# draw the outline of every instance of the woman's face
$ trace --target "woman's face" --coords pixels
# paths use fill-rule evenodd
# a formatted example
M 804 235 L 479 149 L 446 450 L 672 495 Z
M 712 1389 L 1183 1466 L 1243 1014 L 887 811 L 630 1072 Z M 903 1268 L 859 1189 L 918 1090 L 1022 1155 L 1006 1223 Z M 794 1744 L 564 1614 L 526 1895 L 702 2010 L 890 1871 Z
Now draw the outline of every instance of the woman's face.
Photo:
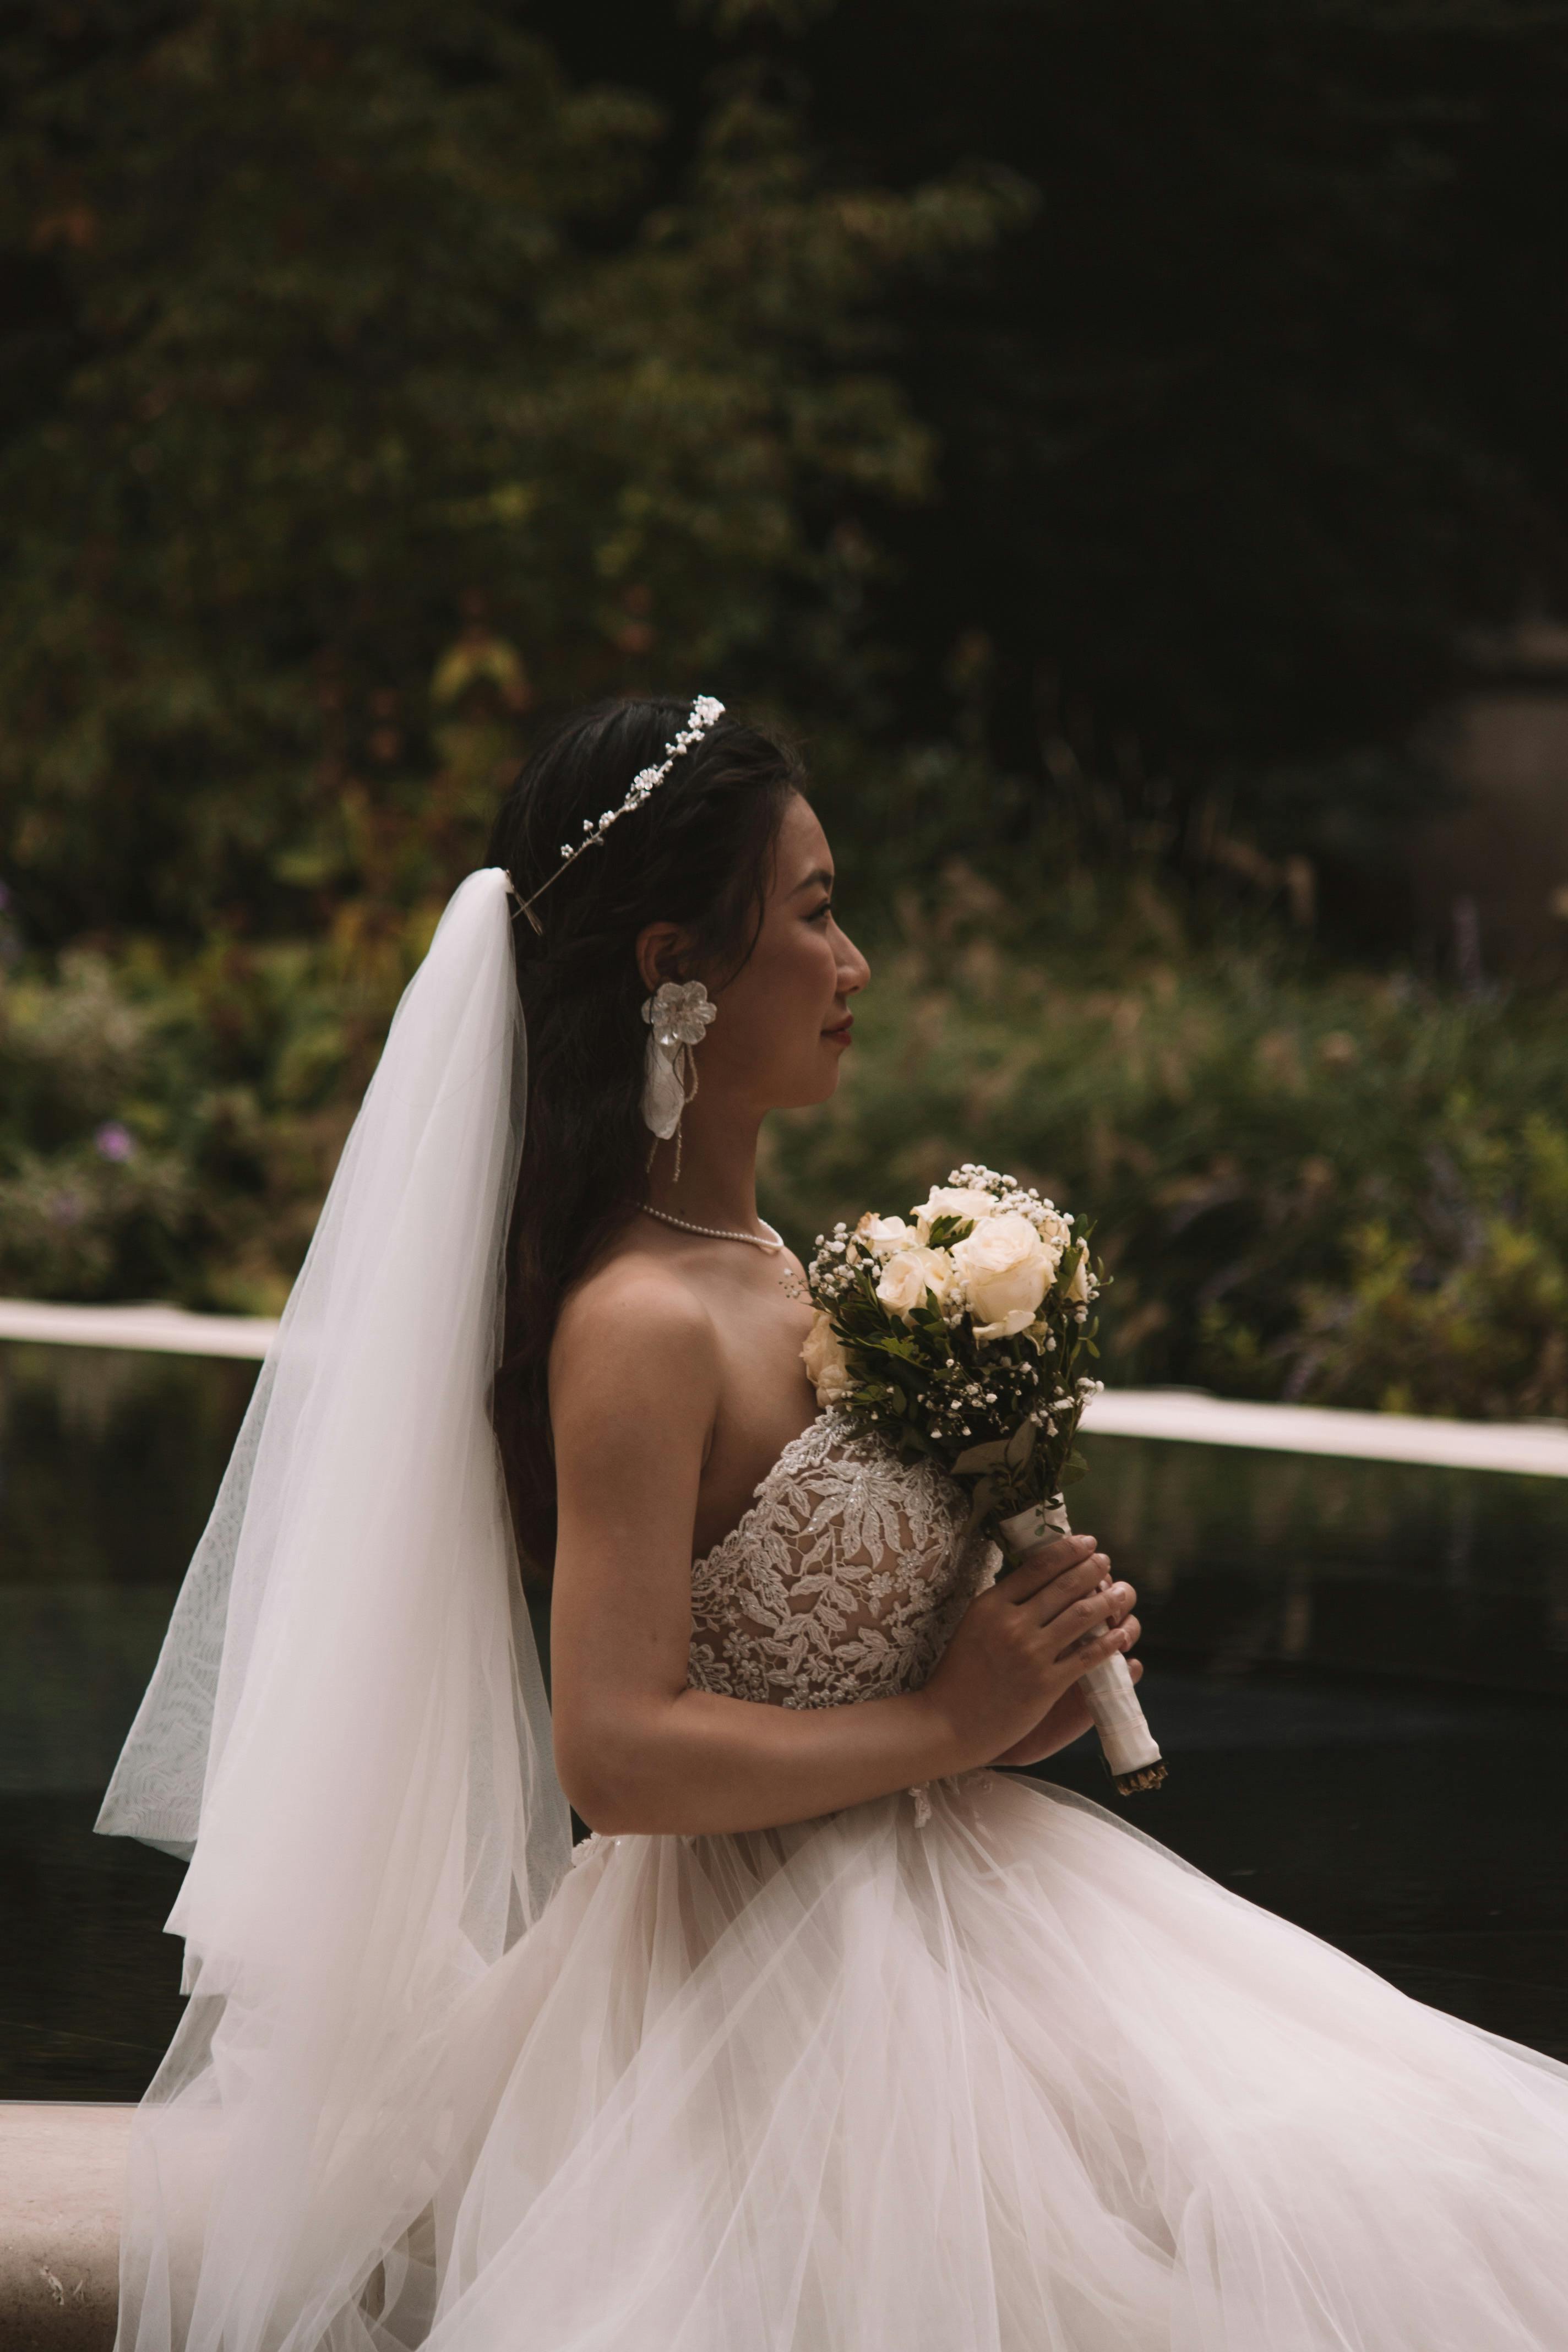
M 773 867 L 759 937 L 743 970 L 721 986 L 708 973 L 687 972 L 706 979 L 718 1014 L 695 1054 L 700 1086 L 757 1110 L 810 1106 L 828 1097 L 837 1087 L 839 1061 L 851 1049 L 848 999 L 870 977 L 868 962 L 839 926 L 832 909 L 833 860 L 822 825 L 807 802 L 797 793 L 787 803 L 776 838 Z M 657 984 L 651 958 L 659 927 L 651 927 L 639 942 L 639 960 L 650 988 Z

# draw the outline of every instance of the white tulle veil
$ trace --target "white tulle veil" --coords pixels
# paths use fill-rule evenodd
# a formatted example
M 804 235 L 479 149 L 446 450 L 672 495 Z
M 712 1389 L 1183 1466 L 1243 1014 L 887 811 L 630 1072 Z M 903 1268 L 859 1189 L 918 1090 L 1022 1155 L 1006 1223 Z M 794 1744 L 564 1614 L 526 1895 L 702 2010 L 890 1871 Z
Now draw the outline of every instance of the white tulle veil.
M 136 2118 L 122 2241 L 120 2352 L 384 2352 L 422 2340 L 440 2263 L 440 2185 L 486 2097 L 482 2066 L 463 2062 L 494 1967 L 542 1909 L 570 1860 L 570 1814 L 552 1765 L 547 1702 L 526 1611 L 489 1402 L 500 1344 L 504 1251 L 524 1131 L 526 1037 L 512 961 L 506 874 L 490 866 L 461 882 L 402 999 L 285 1311 L 96 1826 L 190 1856 L 168 1928 L 184 1938 L 187 2011 Z

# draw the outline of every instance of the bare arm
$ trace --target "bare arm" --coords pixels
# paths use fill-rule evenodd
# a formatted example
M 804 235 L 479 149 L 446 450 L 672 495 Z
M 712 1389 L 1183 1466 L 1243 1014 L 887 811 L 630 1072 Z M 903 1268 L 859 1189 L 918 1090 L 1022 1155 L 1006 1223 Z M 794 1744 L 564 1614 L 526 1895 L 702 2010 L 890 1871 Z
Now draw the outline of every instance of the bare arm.
M 1104 1559 L 1084 1538 L 1048 1545 L 969 1609 L 924 1690 L 834 1708 L 793 1709 L 733 1699 L 687 1685 L 692 1536 L 703 1456 L 719 1401 L 720 1357 L 706 1311 L 674 1277 L 645 1265 L 578 1297 L 563 1313 L 552 1356 L 551 1386 L 559 1510 L 551 1648 L 555 1753 L 563 1783 L 582 1817 L 605 1832 L 736 1831 L 807 1818 L 989 1761 L 1035 1738 L 1083 1670 L 1128 1643 L 1125 1624 L 1064 1658 L 1066 1645 L 1108 1615 Z

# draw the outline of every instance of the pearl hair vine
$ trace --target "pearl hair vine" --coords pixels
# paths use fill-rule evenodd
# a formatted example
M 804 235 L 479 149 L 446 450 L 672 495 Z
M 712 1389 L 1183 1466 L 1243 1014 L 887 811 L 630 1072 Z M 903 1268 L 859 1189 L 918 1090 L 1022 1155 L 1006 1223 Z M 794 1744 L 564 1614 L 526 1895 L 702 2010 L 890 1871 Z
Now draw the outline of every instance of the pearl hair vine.
M 693 701 L 686 723 L 665 747 L 659 762 L 637 772 L 622 803 L 594 820 L 584 819 L 584 838 L 576 844 L 562 844 L 562 863 L 527 900 L 520 900 L 519 911 L 524 912 L 536 933 L 542 937 L 542 926 L 532 911 L 532 903 L 584 849 L 601 843 L 606 831 L 619 817 L 646 800 L 668 773 L 676 760 L 694 745 L 725 711 L 724 703 L 710 696 L 698 696 Z M 509 872 L 505 879 L 508 890 L 517 897 L 516 887 Z

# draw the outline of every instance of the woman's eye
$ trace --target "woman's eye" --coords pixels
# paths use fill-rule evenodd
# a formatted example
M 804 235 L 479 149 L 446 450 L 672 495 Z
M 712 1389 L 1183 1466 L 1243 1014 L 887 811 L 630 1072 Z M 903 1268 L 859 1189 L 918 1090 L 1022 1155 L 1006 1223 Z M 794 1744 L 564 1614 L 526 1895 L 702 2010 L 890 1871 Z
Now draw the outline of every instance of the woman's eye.
M 813 913 L 810 919 L 816 921 L 825 915 L 830 913 L 832 909 L 832 902 L 828 900 L 823 902 Z

